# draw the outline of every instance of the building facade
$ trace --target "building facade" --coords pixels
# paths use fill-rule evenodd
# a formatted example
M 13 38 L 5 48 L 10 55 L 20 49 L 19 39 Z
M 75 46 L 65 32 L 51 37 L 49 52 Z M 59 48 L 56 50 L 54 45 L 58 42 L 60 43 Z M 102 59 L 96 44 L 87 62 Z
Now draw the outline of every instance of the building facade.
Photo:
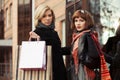
M 108 3 L 111 1 L 107 1 L 103 0 L 102 1 L 98 0 L 0 0 L 0 80 L 15 80 L 17 76 L 15 73 L 15 71 L 14 66 L 17 65 L 13 62 L 15 62 L 15 57 L 17 53 L 17 47 L 20 46 L 22 41 L 27 41 L 29 37 L 29 32 L 32 30 L 34 30 L 33 21 L 34 11 L 37 6 L 41 4 L 45 4 L 50 6 L 53 10 L 55 13 L 56 20 L 55 25 L 55 29 L 58 33 L 61 40 L 62 46 L 62 47 L 71 45 L 71 41 L 72 31 L 70 27 L 71 21 L 71 17 L 74 11 L 78 9 L 85 9 L 89 11 L 92 14 L 95 21 L 95 23 L 96 29 L 99 35 L 101 44 L 103 44 L 102 41 L 103 41 L 102 36 L 105 35 L 101 33 L 105 32 L 107 31 L 103 31 L 104 27 L 105 29 L 109 29 L 108 32 L 113 31 L 111 30 L 115 27 L 112 26 L 112 28 L 109 26 L 111 21 L 113 21 L 111 16 L 110 15 L 114 13 L 115 15 L 115 9 L 119 10 L 119 8 L 113 7 L 110 8 L 116 8 L 111 11 L 112 10 L 108 10 L 109 7 L 107 6 L 114 6 Z M 68 55 L 66 59 L 65 57 L 65 63 L 68 63 L 69 59 Z M 117 14 L 116 16 L 112 16 L 117 18 L 119 17 Z M 106 22 L 108 19 L 108 24 L 103 24 Z M 69 64 L 66 64 L 66 66 L 69 66 Z M 113 0 L 115 1 L 117 0 Z M 108 38 L 108 35 L 107 36 Z
M 11 76 L 12 72 L 12 30 L 11 19 L 12 9 L 11 5 L 12 7 L 11 1 L 5 0 L 0 0 L 0 80 L 11 80 L 12 78 L 12 74 Z

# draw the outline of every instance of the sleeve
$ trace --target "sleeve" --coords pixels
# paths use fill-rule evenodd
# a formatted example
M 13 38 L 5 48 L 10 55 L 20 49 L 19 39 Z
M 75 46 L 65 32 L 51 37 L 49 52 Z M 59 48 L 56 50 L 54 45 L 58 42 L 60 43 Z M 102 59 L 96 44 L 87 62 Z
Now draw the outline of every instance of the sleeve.
M 62 47 L 61 50 L 62 55 L 70 55 L 71 53 L 71 47 Z
M 81 37 L 79 41 L 79 45 L 78 50 L 79 48 L 78 53 L 79 61 L 83 64 L 87 66 L 88 68 L 93 69 L 101 67 L 100 66 L 100 59 L 99 52 L 97 48 L 96 44 L 93 39 L 90 33 L 84 33 L 86 34 L 82 36 L 84 37 Z M 93 65 L 94 64 L 96 65 Z
M 57 35 L 57 32 L 55 32 L 53 31 L 53 32 L 47 32 L 46 30 L 39 30 L 39 29 L 35 29 L 34 32 L 40 36 L 40 39 L 41 41 L 46 41 L 46 45 L 53 45 L 56 41 L 55 39 L 58 39 L 58 37 L 55 36 L 59 36 Z M 53 42 L 55 42 L 53 43 Z M 57 41 L 58 41 L 58 40 Z
M 113 57 L 109 55 L 109 54 L 112 49 L 112 47 L 109 47 L 113 44 L 110 42 L 112 42 L 110 37 L 107 41 L 107 43 L 103 46 L 102 50 L 104 53 L 105 58 L 106 62 L 110 63 L 110 65 L 113 61 Z
M 111 48 L 112 42 L 110 37 L 107 41 L 107 43 L 103 46 L 102 50 L 107 53 L 108 53 L 112 50 L 112 46 Z
M 113 61 L 113 57 L 109 56 L 108 54 L 104 53 L 105 58 L 106 62 L 110 63 L 111 65 Z
M 90 34 L 91 33 L 86 33 L 80 38 L 79 43 L 79 48 L 78 46 L 79 55 L 83 53 L 86 53 L 90 56 L 94 58 L 98 57 L 99 59 L 99 53 L 97 49 L 96 45 Z
M 113 58 L 113 64 L 117 66 L 115 67 L 120 67 L 120 40 L 117 44 L 117 51 L 114 57 Z

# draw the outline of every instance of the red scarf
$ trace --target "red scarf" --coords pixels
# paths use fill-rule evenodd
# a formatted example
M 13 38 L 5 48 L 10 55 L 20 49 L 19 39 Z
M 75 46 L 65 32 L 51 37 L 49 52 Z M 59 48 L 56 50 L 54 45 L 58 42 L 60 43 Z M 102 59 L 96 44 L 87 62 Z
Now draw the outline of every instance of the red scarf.
M 73 41 L 72 39 L 72 44 L 74 42 L 72 53 L 72 54 L 74 61 L 75 66 L 75 70 L 78 71 L 78 55 L 77 57 L 78 53 L 78 47 L 79 37 L 80 39 L 82 35 L 86 32 L 90 32 L 90 30 L 86 30 L 84 31 L 83 31 L 78 34 L 74 33 L 72 37 Z

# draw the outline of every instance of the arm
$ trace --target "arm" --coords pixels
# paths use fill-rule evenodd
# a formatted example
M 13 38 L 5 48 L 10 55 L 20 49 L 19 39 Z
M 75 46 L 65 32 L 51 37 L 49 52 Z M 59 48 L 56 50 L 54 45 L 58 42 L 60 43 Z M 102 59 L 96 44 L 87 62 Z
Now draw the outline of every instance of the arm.
M 110 65 L 113 61 L 113 57 L 109 56 L 108 54 L 104 53 L 105 58 L 106 62 L 110 63 Z
M 86 33 L 80 38 L 79 43 L 79 48 L 78 46 L 79 51 L 79 54 L 84 53 L 86 53 L 90 56 L 94 58 L 99 57 L 99 53 L 95 43 L 90 34 L 91 33 Z
M 110 37 L 107 41 L 107 43 L 103 46 L 102 50 L 105 52 L 106 52 L 107 55 L 112 49 L 111 45 L 112 47 L 112 42 Z
M 29 41 L 35 41 L 35 40 L 39 41 L 40 40 L 40 36 L 35 33 L 36 32 L 31 31 L 30 33 L 29 31 L 30 38 L 29 36 Z
M 71 53 L 71 47 L 62 47 L 61 50 L 62 55 L 70 55 Z
M 58 43 L 59 38 L 57 32 L 53 30 L 42 29 L 36 28 L 34 31 L 36 34 L 40 36 L 40 40 L 42 41 L 46 41 L 47 46 L 48 45 L 52 45 L 56 44 L 57 41 Z M 59 44 L 60 44 L 60 43 L 59 42 Z
M 110 37 L 107 41 L 107 43 L 103 46 L 102 50 L 104 53 L 105 58 L 106 62 L 110 63 L 110 65 L 113 61 L 113 56 L 110 56 L 110 55 L 112 48 L 112 42 Z
M 100 52 L 97 47 L 96 42 L 95 42 L 93 37 L 92 39 L 92 35 L 89 33 L 85 33 L 84 37 L 80 38 L 83 40 L 81 44 L 84 44 L 84 46 L 82 46 L 83 47 L 81 51 L 80 53 L 79 51 L 79 58 L 82 63 L 83 64 L 87 66 L 88 68 L 93 69 L 101 67 L 100 66 L 100 55 L 99 57 Z M 79 45 L 79 46 L 81 49 L 81 45 Z M 85 39 L 82 39 L 83 38 Z

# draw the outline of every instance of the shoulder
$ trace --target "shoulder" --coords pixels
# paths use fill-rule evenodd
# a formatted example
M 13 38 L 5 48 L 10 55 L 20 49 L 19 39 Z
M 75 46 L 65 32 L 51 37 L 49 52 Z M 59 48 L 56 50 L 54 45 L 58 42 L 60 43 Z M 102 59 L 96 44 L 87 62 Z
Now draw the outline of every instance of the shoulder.
M 42 32 L 46 33 L 47 31 L 47 33 L 55 31 L 48 28 L 41 28 L 35 27 L 37 28 L 33 31 L 38 32 Z
M 52 31 L 56 34 L 58 34 L 58 32 L 54 30 Z
M 114 37 L 110 37 L 109 36 L 108 41 L 114 41 L 116 38 L 116 36 L 112 36 Z
M 80 38 L 78 39 L 82 40 L 86 40 L 86 39 L 91 37 L 90 32 L 84 32 Z
M 35 33 L 41 36 L 47 35 L 49 32 L 49 34 L 51 33 L 47 30 L 43 28 L 36 28 L 34 31 Z
M 117 37 L 115 36 L 111 37 L 107 38 L 109 39 L 115 39 Z
M 90 32 L 84 32 L 83 37 L 90 37 Z

